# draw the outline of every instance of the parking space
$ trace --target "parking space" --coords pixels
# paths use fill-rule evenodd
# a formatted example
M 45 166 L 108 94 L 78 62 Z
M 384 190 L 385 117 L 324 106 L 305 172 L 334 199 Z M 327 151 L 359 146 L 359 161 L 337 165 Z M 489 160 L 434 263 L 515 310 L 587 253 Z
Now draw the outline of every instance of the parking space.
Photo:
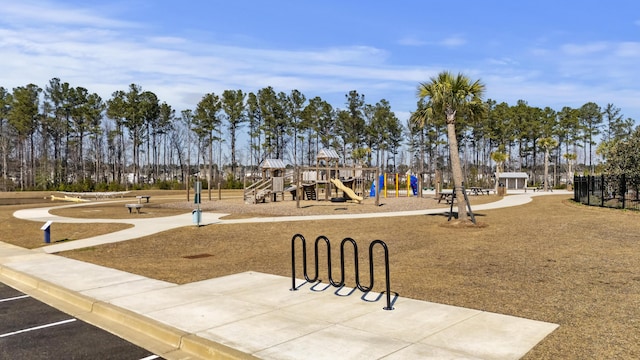
M 73 317 L 16 290 L 0 282 L 0 359 L 143 359 L 148 360 L 161 358 L 144 349 L 130 343 L 112 334 Z

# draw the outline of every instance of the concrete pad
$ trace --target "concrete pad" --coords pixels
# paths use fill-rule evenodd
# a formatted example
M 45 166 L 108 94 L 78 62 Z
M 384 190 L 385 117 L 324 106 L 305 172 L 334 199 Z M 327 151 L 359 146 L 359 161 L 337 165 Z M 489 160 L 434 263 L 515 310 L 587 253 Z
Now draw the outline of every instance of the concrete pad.
M 422 344 L 413 344 L 394 353 L 383 358 L 385 360 L 405 360 L 409 359 L 432 360 L 484 360 L 484 359 L 465 354 L 455 352 L 450 350 Z
M 399 298 L 392 311 L 376 311 L 342 322 L 343 325 L 385 336 L 397 338 L 413 342 L 417 342 L 427 337 L 457 324 L 481 313 L 482 311 L 403 298 Z
M 275 308 L 281 308 L 290 306 L 312 300 L 317 300 L 319 293 L 306 290 L 291 291 L 291 278 L 278 277 L 269 282 L 272 284 L 265 286 L 261 286 L 253 288 L 249 287 L 226 294 L 231 295 L 236 299 L 252 303 L 268 306 Z M 331 293 L 328 289 L 325 293 Z
M 525 355 L 532 347 L 557 328 L 559 325 L 492 313 L 483 312 L 472 318 L 452 326 L 421 341 L 421 343 L 450 349 L 485 359 L 518 359 Z
M 17 255 L 1 268 L 2 272 L 25 283 L 34 282 L 40 289 L 52 288 L 52 294 L 63 300 L 82 303 L 93 314 L 132 329 L 159 329 L 148 335 L 172 345 L 187 344 L 177 340 L 191 337 L 194 348 L 204 352 L 209 343 L 213 352 L 242 352 L 265 359 L 319 359 L 352 358 L 380 359 L 385 358 L 518 359 L 558 326 L 553 324 L 404 298 L 395 299 L 394 310 L 382 310 L 386 305 L 385 297 L 375 293 L 364 294 L 358 289 L 333 287 L 323 283 L 307 284 L 299 280 L 299 290 L 291 291 L 291 279 L 287 277 L 249 272 L 182 285 L 166 283 L 91 264 L 40 253 L 29 255 Z M 57 285 L 44 280 L 52 274 Z
M 53 255 L 49 255 L 40 253 L 28 256 L 23 261 L 13 261 L 7 265 L 15 270 L 27 273 L 31 275 L 74 291 L 81 291 L 139 280 L 145 279 L 144 277 L 113 269 Z
M 153 279 L 144 278 L 139 280 L 130 281 L 113 285 L 101 287 L 83 291 L 81 293 L 87 296 L 103 301 L 109 301 L 118 298 L 132 295 L 136 295 L 150 292 L 150 291 L 169 288 L 178 286 L 175 284 Z
M 9 244 L 0 242 L 0 263 L 3 263 L 4 261 L 16 256 L 29 254 L 31 251 L 26 249 Z
M 244 291 L 248 289 L 256 289 L 262 287 L 268 287 L 282 283 L 283 277 L 280 276 L 248 271 L 250 272 L 239 273 L 201 281 L 184 285 L 184 288 L 192 287 L 199 288 L 205 287 L 216 291 L 216 293 L 221 295 L 230 294 L 240 291 Z
M 199 336 L 217 342 L 250 354 L 314 333 L 322 329 L 332 326 L 331 323 L 314 320 L 298 314 L 289 314 L 281 312 L 269 312 L 264 314 L 259 315 L 210 329 L 196 334 Z
M 241 320 L 271 311 L 269 307 L 249 303 L 233 299 L 225 296 L 217 295 L 205 301 L 194 302 L 144 314 L 156 320 L 179 329 L 183 329 L 192 333 L 198 333 L 214 327 Z
M 339 325 L 334 325 L 308 335 L 258 352 L 253 354 L 261 359 L 286 360 L 313 359 L 318 360 L 351 359 L 379 359 L 407 347 L 410 343 L 388 337 L 373 335 L 371 333 Z
M 324 321 L 336 324 L 345 322 L 372 312 L 386 312 L 383 310 L 384 304 L 368 303 L 361 299 L 361 293 L 350 296 L 336 296 L 333 291 L 328 290 L 324 292 L 312 293 L 314 299 L 282 308 L 282 311 L 294 314 L 303 314 L 315 320 Z M 299 290 L 291 296 L 305 296 L 295 294 L 306 290 Z
M 144 314 L 165 309 L 169 309 L 173 307 L 209 299 L 214 296 L 220 296 L 216 292 L 212 292 L 208 289 L 204 288 L 200 289 L 193 287 L 185 287 L 183 285 L 153 290 L 146 292 L 141 297 L 141 294 L 134 294 L 127 296 L 119 297 L 108 301 L 112 304 L 141 314 Z

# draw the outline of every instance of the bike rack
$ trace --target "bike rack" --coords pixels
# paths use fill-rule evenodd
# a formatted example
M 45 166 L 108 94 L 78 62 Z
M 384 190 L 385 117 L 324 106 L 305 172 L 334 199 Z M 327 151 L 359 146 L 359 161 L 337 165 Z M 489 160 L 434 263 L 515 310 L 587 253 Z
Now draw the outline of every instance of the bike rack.
M 323 235 L 317 237 L 314 244 L 315 256 L 315 273 L 313 278 L 309 277 L 307 269 L 306 240 L 302 234 L 297 234 L 292 237 L 291 244 L 292 276 L 292 292 L 297 290 L 295 278 L 296 269 L 295 262 L 295 243 L 298 238 L 302 243 L 302 258 L 303 274 L 306 281 L 310 283 L 321 282 L 318 278 L 319 276 L 319 246 L 320 242 L 325 242 L 327 250 L 327 262 L 328 280 L 330 285 L 335 287 L 340 288 L 345 286 L 345 244 L 350 243 L 353 247 L 356 288 L 367 294 L 374 286 L 373 248 L 377 244 L 383 247 L 384 252 L 386 287 L 386 294 L 387 306 L 382 309 L 387 310 L 392 310 L 389 271 L 389 265 L 388 246 L 381 240 L 373 240 L 369 246 L 369 258 L 370 282 L 368 286 L 364 286 L 360 283 L 358 249 L 357 244 L 353 238 L 346 238 L 341 241 L 340 250 L 340 268 L 341 272 L 340 281 L 336 282 L 332 277 L 331 254 L 331 245 L 329 239 Z M 399 294 L 394 293 L 396 297 Z

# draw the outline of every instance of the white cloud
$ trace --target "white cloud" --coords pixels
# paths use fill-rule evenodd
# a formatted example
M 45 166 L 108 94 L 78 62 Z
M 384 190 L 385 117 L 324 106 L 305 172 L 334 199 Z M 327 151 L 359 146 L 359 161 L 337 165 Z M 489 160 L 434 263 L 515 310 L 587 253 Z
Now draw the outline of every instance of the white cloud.
M 640 58 L 640 42 L 622 42 L 616 47 L 615 51 L 615 55 L 618 56 L 628 58 Z
M 440 41 L 440 45 L 447 47 L 458 47 L 463 45 L 466 44 L 466 40 L 463 37 L 459 36 L 451 36 Z
M 398 44 L 405 46 L 411 46 L 418 47 L 423 46 L 428 44 L 429 43 L 417 37 L 412 35 L 408 35 L 398 40 Z
M 566 55 L 573 56 L 581 56 L 598 53 L 605 51 L 609 49 L 609 45 L 605 42 L 593 42 L 595 43 L 577 44 L 566 44 L 561 47 L 562 52 Z
M 60 3 L 41 1 L 22 1 L 4 2 L 0 11 L 4 21 L 13 24 L 22 24 L 26 22 L 38 24 L 69 26 L 109 27 L 128 28 L 137 27 L 138 25 L 133 23 L 114 19 L 97 14 L 107 11 L 108 6 L 100 6 L 91 10 L 86 10 L 80 7 L 73 7 Z

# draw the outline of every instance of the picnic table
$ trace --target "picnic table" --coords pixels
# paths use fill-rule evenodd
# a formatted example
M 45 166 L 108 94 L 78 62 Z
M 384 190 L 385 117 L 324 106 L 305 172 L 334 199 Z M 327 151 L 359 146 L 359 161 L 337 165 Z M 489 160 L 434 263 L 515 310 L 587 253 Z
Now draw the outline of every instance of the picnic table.
M 455 195 L 453 191 L 441 191 L 439 196 L 438 203 L 441 203 L 441 201 L 445 200 L 447 204 L 452 204 L 453 201 L 455 197 Z
M 470 188 L 469 189 L 470 193 L 474 195 L 485 195 L 483 194 L 489 195 L 491 190 L 492 191 L 494 190 L 492 189 L 485 189 L 478 187 L 472 187 Z
M 140 203 L 143 198 L 146 199 L 146 203 L 149 203 L 150 196 L 148 195 L 139 195 L 135 197 L 137 198 L 139 203 Z
M 136 210 L 138 214 L 140 214 L 140 210 L 143 206 L 144 205 L 137 203 L 139 204 L 125 204 L 125 206 L 128 210 L 130 214 L 132 211 L 132 209 L 134 209 Z
M 527 191 L 528 190 L 533 190 L 533 192 L 540 191 L 544 191 L 544 186 L 542 183 L 541 185 L 530 187 L 524 187 L 526 193 Z M 548 190 L 548 191 L 553 192 L 553 190 L 549 185 Z

